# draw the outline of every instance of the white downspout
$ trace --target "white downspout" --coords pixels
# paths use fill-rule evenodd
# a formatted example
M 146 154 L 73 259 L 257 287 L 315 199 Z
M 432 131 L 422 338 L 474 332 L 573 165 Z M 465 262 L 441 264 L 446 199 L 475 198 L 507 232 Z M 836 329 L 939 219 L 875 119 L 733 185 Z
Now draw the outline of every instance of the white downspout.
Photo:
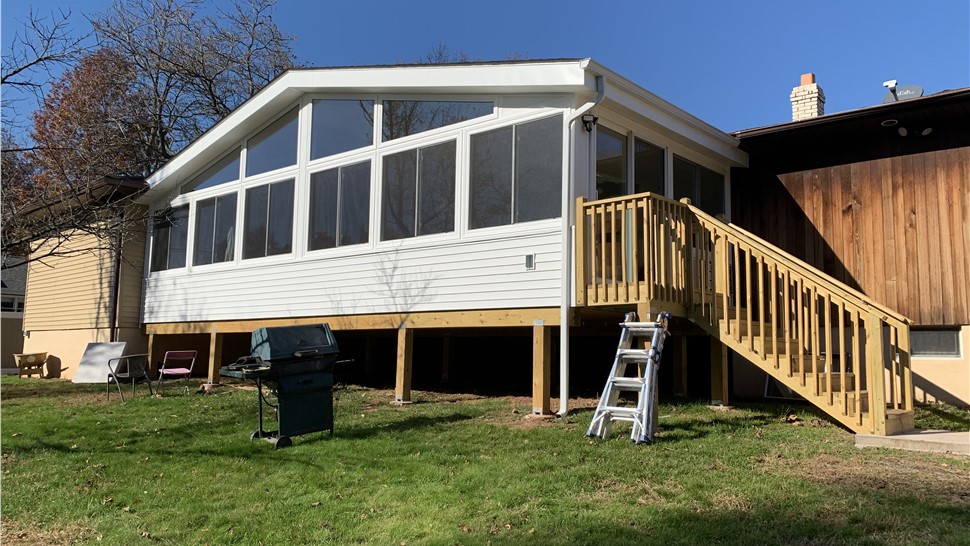
M 573 260 L 573 241 L 570 214 L 572 210 L 572 201 L 571 197 L 576 186 L 575 159 L 573 155 L 573 123 L 596 105 L 601 102 L 605 94 L 605 78 L 601 75 L 596 75 L 597 96 L 575 111 L 566 121 L 566 128 L 569 139 L 569 180 L 562 190 L 562 208 L 563 212 L 562 231 L 562 283 L 560 317 L 560 400 L 558 417 L 565 417 L 568 413 L 569 383 L 569 313 L 574 292 L 572 264 Z M 587 164 L 592 165 L 595 149 L 591 131 L 587 136 Z M 587 180 L 592 170 L 591 166 L 587 171 Z

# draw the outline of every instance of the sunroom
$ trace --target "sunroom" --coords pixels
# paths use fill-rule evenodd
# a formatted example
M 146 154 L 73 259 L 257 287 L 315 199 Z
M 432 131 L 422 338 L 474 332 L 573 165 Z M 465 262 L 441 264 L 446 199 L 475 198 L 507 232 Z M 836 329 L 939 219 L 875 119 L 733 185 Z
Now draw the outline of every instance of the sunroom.
M 606 229 L 576 228 L 577 198 L 603 203 L 631 196 L 659 200 L 687 198 L 713 215 L 729 215 L 730 169 L 747 164 L 734 139 L 588 59 L 293 70 L 286 73 L 197 140 L 150 178 L 151 189 L 142 200 L 152 209 L 143 319 L 153 352 L 181 343 L 195 343 L 209 358 L 209 380 L 218 381 L 218 367 L 243 351 L 242 335 L 265 325 L 328 322 L 335 331 L 397 330 L 397 399 L 407 400 L 410 390 L 410 336 L 419 329 L 518 328 L 533 332 L 534 389 L 537 411 L 549 412 L 550 350 L 554 329 L 559 341 L 560 410 L 564 412 L 568 393 L 569 328 L 582 328 L 580 308 L 598 303 L 587 298 L 587 278 L 604 282 L 606 269 L 591 273 L 596 233 L 620 258 L 642 255 L 622 240 L 623 222 L 616 216 Z M 649 300 L 609 300 L 613 304 L 650 306 Z M 610 264 L 609 271 L 644 269 L 640 266 Z

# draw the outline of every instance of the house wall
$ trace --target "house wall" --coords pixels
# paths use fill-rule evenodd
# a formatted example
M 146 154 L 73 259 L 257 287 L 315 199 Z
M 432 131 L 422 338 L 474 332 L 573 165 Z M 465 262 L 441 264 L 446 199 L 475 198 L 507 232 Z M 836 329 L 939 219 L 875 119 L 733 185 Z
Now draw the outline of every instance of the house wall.
M 97 242 L 92 235 L 80 234 L 69 239 L 64 245 L 65 251 L 78 253 L 60 257 L 55 256 L 31 263 L 29 267 L 25 303 L 24 330 L 28 332 L 37 331 L 106 328 L 110 325 L 111 291 L 114 265 L 111 253 L 103 250 L 83 251 L 97 246 Z
M 961 330 L 961 336 L 962 357 L 912 357 L 912 368 L 914 377 L 916 401 L 924 403 L 933 403 L 942 402 L 970 408 L 970 358 L 968 354 L 970 350 L 970 326 L 964 326 Z
M 744 172 L 745 181 L 734 185 L 734 222 L 906 316 L 921 325 L 970 325 L 970 146 L 946 150 L 893 157 L 777 175 Z
M 23 352 L 47 352 L 49 356 L 46 374 L 52 377 L 72 378 L 88 343 L 112 341 L 112 305 L 116 263 L 114 250 L 91 250 L 66 256 L 45 258 L 42 262 L 31 262 L 28 272 L 23 325 Z M 135 239 L 126 243 L 123 252 L 127 259 L 121 261 L 121 289 L 119 293 L 120 309 L 115 341 L 127 341 L 126 354 L 133 354 L 147 351 L 147 340 L 139 325 L 141 282 L 141 271 L 144 255 L 144 237 L 138 234 Z M 69 238 L 64 247 L 73 251 L 95 248 L 97 243 L 91 235 L 82 234 Z
M 293 259 L 215 272 L 166 275 L 153 274 L 146 282 L 145 323 L 333 315 L 347 315 L 445 310 L 543 307 L 558 306 L 561 286 L 560 220 L 532 224 L 528 229 L 463 240 L 413 245 L 402 244 L 394 249 L 333 257 Z M 527 271 L 525 263 L 526 254 L 535 254 L 535 269 Z
M 13 354 L 23 353 L 22 319 L 22 313 L 10 313 L 4 312 L 2 318 L 0 318 L 0 347 L 2 347 L 2 354 L 0 354 L 0 368 L 2 368 L 2 373 L 16 373 L 17 367 Z

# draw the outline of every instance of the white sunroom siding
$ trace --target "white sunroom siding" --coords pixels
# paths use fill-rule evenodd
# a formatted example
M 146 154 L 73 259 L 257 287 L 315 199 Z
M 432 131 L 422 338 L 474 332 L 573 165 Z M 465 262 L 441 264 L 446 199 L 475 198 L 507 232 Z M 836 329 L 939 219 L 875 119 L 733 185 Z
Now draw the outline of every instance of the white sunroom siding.
M 557 221 L 536 223 L 536 230 L 469 241 L 452 241 L 420 246 L 406 246 L 337 257 L 313 257 L 261 265 L 258 260 L 240 267 L 208 272 L 197 269 L 190 274 L 152 275 L 146 282 L 145 323 L 353 315 L 361 314 L 543 307 L 555 307 L 561 303 L 561 233 Z M 535 254 L 535 270 L 526 270 L 525 255 Z

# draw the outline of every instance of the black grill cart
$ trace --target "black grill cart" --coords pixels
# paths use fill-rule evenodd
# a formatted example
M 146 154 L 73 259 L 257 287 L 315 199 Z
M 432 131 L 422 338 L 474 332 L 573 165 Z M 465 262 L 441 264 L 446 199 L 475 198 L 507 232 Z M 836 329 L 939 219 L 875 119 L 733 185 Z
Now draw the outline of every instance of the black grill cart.
M 328 429 L 333 435 L 333 370 L 339 350 L 328 324 L 280 327 L 260 328 L 252 333 L 251 354 L 220 370 L 220 376 L 256 381 L 257 387 L 259 427 L 252 435 L 251 439 L 264 438 L 278 448 L 292 445 L 290 437 Z M 263 425 L 263 404 L 276 408 L 278 427 L 277 431 L 265 431 Z M 265 382 L 276 396 L 276 405 L 265 399 L 262 387 Z

